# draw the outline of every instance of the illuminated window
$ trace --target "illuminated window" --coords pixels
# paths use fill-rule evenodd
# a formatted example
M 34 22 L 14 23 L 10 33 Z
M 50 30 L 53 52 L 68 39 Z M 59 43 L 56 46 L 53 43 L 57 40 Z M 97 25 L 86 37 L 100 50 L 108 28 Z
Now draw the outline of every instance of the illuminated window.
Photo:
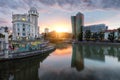
M 26 21 L 26 19 L 24 18 L 22 18 L 22 21 Z

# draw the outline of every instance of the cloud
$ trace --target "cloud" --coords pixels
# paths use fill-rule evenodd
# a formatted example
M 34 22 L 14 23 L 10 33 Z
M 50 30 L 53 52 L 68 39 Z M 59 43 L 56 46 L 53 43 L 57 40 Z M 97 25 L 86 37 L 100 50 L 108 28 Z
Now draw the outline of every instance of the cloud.
M 0 18 L 0 24 L 2 22 L 3 23 L 7 23 L 7 20 L 3 18 Z
M 120 4 L 120 0 L 39 0 L 39 2 L 44 4 L 48 6 L 53 6 L 57 4 L 58 5 L 64 9 L 72 9 L 72 10 L 77 9 L 87 10 L 100 9 L 120 9 L 120 5 L 118 4 Z M 67 8 L 66 7 L 67 5 Z
M 13 1 L 9 0 L 0 0 L 0 7 L 5 8 L 18 9 L 20 7 L 24 7 L 24 2 L 20 0 L 11 0 Z
M 41 22 L 44 20 L 43 24 L 48 24 L 45 22 L 49 21 L 49 25 L 52 25 L 49 20 L 50 19 L 54 19 L 52 18 L 50 18 L 50 16 L 55 18 L 56 19 L 61 19 L 57 16 L 63 17 L 61 18 L 66 18 L 69 22 L 68 24 L 70 24 L 70 20 L 68 20 L 70 16 L 79 11 L 83 11 L 85 13 L 91 12 L 92 10 L 92 14 L 97 14 L 98 17 L 98 15 L 99 14 L 95 13 L 97 9 L 104 10 L 108 9 L 112 11 L 114 10 L 119 11 L 120 7 L 120 0 L 0 0 L 0 18 L 4 18 L 7 20 L 5 21 L 4 19 L 0 20 L 0 24 L 2 25 L 4 23 L 6 25 L 10 24 L 11 27 L 11 21 L 12 17 L 11 19 L 12 11 L 15 14 L 20 14 L 27 13 L 27 11 L 31 8 L 29 7 L 33 7 L 33 6 L 37 8 L 37 9 L 40 14 L 40 18 L 38 19 L 42 21 Z M 111 15 L 110 11 L 107 11 L 109 15 L 110 13 Z M 102 21 L 104 17 L 100 18 Z M 91 19 L 90 17 L 87 22 Z M 90 11 L 86 11 L 86 10 L 90 10 Z M 113 14 L 113 16 L 115 15 L 117 14 Z M 94 19 L 97 20 L 99 19 Z M 49 19 L 47 19 L 48 17 Z M 40 24 L 41 26 L 41 23 Z
M 13 1 L 9 0 L 0 0 L 0 8 L 9 8 L 15 10 L 21 8 L 25 7 L 24 8 L 24 9 L 34 6 L 39 9 L 41 9 L 41 6 L 43 10 L 43 6 L 44 4 L 45 6 L 44 6 L 46 9 L 51 7 L 60 8 L 58 9 L 62 8 L 64 11 L 64 9 L 67 10 L 86 10 L 101 9 L 120 9 L 120 5 L 118 4 L 120 4 L 120 0 L 11 0 Z M 46 5 L 47 6 L 47 8 L 45 7 Z M 57 7 L 56 6 L 57 4 Z
M 0 18 L 0 26 L 7 26 L 5 25 L 9 23 L 9 21 L 3 18 Z

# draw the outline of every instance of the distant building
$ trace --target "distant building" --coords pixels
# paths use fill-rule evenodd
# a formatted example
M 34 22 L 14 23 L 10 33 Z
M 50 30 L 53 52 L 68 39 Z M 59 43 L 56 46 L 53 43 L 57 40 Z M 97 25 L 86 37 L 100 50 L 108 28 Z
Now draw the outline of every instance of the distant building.
M 48 33 L 49 31 L 49 29 L 47 28 L 45 28 L 44 33 Z
M 38 37 L 39 36 L 39 32 L 38 21 L 39 13 L 38 13 L 36 8 L 32 7 L 28 12 L 28 14 L 13 14 L 12 17 L 13 31 L 13 35 L 12 33 L 13 37 L 13 40 L 16 40 L 21 39 L 19 40 L 24 39 L 34 39 Z
M 118 33 L 119 35 L 118 30 L 114 29 L 115 30 L 108 30 L 104 31 L 104 39 L 107 40 L 108 40 L 108 35 L 112 32 L 114 32 L 114 36 L 117 38 L 115 40 L 119 39 L 118 38 Z
M 72 16 L 71 18 L 72 26 L 72 33 L 75 39 L 78 40 L 78 36 L 80 33 L 81 35 L 83 31 L 81 30 L 83 30 L 84 22 L 84 15 L 83 14 L 79 12 L 79 13 L 76 14 L 76 16 Z
M 96 25 L 92 25 L 86 26 L 83 28 L 83 32 L 87 31 L 85 30 L 90 30 L 92 33 L 97 32 L 105 31 L 109 28 L 104 24 L 98 24 Z

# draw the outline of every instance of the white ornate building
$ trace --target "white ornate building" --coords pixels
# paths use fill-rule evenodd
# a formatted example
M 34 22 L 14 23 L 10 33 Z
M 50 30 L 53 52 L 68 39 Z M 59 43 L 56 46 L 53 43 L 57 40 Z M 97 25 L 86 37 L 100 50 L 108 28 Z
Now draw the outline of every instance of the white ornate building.
M 39 32 L 38 21 L 39 13 L 38 13 L 36 8 L 32 7 L 28 12 L 28 14 L 13 14 L 12 17 L 13 31 L 13 40 L 29 39 L 34 39 L 38 37 L 39 36 Z

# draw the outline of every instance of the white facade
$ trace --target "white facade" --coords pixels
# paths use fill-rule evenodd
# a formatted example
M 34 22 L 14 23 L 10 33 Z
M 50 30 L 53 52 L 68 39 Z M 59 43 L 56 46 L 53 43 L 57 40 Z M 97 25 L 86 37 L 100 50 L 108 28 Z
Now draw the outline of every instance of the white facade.
M 108 40 L 108 35 L 112 32 L 114 32 L 114 36 L 117 38 L 115 40 L 119 39 L 118 38 L 118 31 L 116 30 L 106 30 L 104 34 L 104 39 L 107 40 Z
M 12 16 L 13 30 L 13 35 L 12 33 L 13 37 L 13 40 L 26 39 L 34 39 L 38 37 L 39 36 L 39 32 L 38 21 L 39 13 L 38 13 L 36 8 L 32 7 L 28 12 L 28 14 L 13 14 Z

